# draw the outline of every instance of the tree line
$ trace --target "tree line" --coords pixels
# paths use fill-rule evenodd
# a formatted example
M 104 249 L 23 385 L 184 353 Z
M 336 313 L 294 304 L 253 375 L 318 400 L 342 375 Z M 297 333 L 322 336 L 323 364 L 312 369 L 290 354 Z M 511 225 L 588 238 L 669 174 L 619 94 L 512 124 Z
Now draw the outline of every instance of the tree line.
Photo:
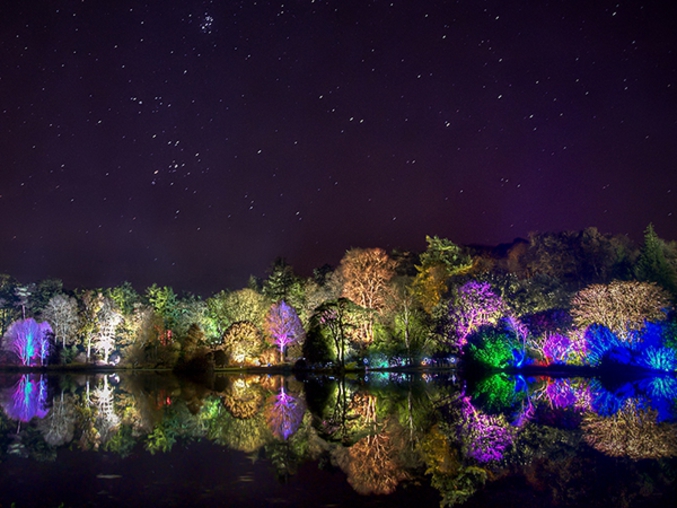
M 632 357 L 633 362 L 674 371 L 676 339 L 672 303 L 677 295 L 677 243 L 660 239 L 650 224 L 639 247 L 625 236 L 602 234 L 595 228 L 557 233 L 537 233 L 498 247 L 460 246 L 444 238 L 428 237 L 425 252 L 386 251 L 380 248 L 349 248 L 337 267 L 322 266 L 309 277 L 300 277 L 284 259 L 275 260 L 264 279 L 251 278 L 247 288 L 221 291 L 207 298 L 191 294 L 177 294 L 172 287 L 153 285 L 140 293 L 129 282 L 110 288 L 67 290 L 60 281 L 51 279 L 23 285 L 8 275 L 0 275 L 0 364 L 112 364 L 132 368 L 177 368 L 242 367 L 296 364 L 329 367 L 386 367 L 428 364 L 446 365 L 460 356 L 490 366 L 567 363 L 595 365 L 611 355 Z

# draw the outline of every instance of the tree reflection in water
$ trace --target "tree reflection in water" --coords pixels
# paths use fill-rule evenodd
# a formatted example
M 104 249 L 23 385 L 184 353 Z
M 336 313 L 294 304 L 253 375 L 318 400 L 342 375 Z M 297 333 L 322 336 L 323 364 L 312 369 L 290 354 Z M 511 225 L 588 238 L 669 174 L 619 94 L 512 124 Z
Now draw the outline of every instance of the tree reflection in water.
M 490 492 L 506 481 L 521 482 L 557 504 L 593 504 L 594 498 L 622 502 L 660 500 L 674 492 L 677 467 L 677 426 L 674 422 L 677 382 L 669 376 L 614 384 L 612 389 L 599 379 L 507 376 L 503 373 L 469 383 L 441 374 L 418 376 L 374 372 L 369 383 L 362 377 L 312 377 L 303 382 L 287 377 L 261 375 L 217 376 L 205 385 L 169 376 L 137 375 L 49 378 L 27 374 L 1 380 L 0 461 L 13 454 L 48 460 L 58 459 L 57 449 L 97 450 L 132 458 L 141 454 L 173 454 L 191 443 L 210 442 L 267 463 L 275 478 L 284 483 L 308 470 L 303 464 L 313 464 L 326 471 L 342 471 L 349 485 L 360 495 L 390 495 L 423 484 L 437 488 L 442 505 L 452 506 L 471 500 L 479 491 Z M 613 457 L 614 474 L 605 474 Z
M 43 418 L 48 414 L 47 401 L 47 383 L 45 378 L 41 375 L 37 375 L 23 374 L 5 396 L 3 401 L 2 406 L 9 418 L 21 422 L 28 422 L 35 418 Z

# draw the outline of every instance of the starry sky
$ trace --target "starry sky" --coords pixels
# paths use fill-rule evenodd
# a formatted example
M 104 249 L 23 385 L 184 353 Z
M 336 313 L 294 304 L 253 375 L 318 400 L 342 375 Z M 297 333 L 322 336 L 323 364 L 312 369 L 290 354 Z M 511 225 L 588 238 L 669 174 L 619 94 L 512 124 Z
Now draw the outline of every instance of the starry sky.
M 26 282 L 54 276 L 70 288 L 109 286 L 128 280 L 141 290 L 153 282 L 207 295 L 222 289 L 244 287 L 250 274 L 262 277 L 275 258 L 282 255 L 303 276 L 325 263 L 336 265 L 346 250 L 354 246 L 423 251 L 426 235 L 439 235 L 461 244 L 499 244 L 530 233 L 597 227 L 603 232 L 627 234 L 637 242 L 650 221 L 661 238 L 677 240 L 677 9 L 668 2 L 583 1 L 427 0 L 137 1 L 7 1 L 0 7 L 0 270 Z

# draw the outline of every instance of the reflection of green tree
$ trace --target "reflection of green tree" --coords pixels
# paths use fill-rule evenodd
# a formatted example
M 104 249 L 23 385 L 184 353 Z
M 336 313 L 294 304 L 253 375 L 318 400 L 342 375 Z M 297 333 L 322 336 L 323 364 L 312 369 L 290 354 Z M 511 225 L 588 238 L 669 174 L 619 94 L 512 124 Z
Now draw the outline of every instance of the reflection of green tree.
M 515 406 L 526 394 L 523 392 L 516 392 L 516 378 L 503 373 L 497 373 L 492 375 L 484 377 L 476 382 L 471 393 L 473 404 L 477 407 L 481 407 L 485 412 L 494 414 L 499 412 L 508 410 Z
M 117 432 L 104 444 L 103 448 L 105 451 L 115 453 L 124 458 L 130 455 L 136 444 L 136 438 L 134 437 L 132 427 L 129 425 L 121 425 Z
M 251 453 L 259 449 L 273 438 L 266 424 L 265 419 L 261 413 L 247 419 L 234 418 L 227 410 L 223 409 L 208 421 L 207 437 L 218 444 L 247 453 Z
M 440 507 L 450 507 L 464 503 L 478 491 L 486 482 L 488 477 L 488 473 L 486 469 L 475 466 L 462 466 L 457 475 L 451 475 L 433 474 L 431 484 L 435 488 L 439 490 L 442 498 L 440 502 Z
M 152 454 L 154 454 L 160 451 L 164 453 L 169 452 L 176 442 L 176 433 L 174 428 L 170 425 L 165 425 L 164 419 L 161 424 L 155 427 L 152 431 L 146 438 L 145 448 Z
M 160 419 L 146 438 L 145 448 L 153 454 L 159 451 L 166 452 L 170 451 L 179 438 L 184 439 L 195 439 L 205 436 L 205 430 L 199 417 L 193 415 L 188 408 L 184 401 L 177 401 L 163 408 Z

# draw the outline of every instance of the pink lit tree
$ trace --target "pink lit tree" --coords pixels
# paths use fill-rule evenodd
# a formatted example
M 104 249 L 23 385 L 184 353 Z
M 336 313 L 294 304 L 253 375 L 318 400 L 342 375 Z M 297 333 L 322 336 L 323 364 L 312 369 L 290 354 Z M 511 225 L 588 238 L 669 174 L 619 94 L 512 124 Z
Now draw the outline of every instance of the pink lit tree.
M 17 355 L 24 366 L 43 365 L 46 363 L 51 346 L 50 339 L 52 335 L 52 330 L 50 326 L 47 322 L 38 323 L 32 318 L 16 321 L 11 325 L 6 334 L 4 348 L 11 351 Z
M 266 326 L 269 337 L 269 341 L 279 349 L 281 361 L 284 361 L 286 349 L 288 345 L 304 341 L 305 333 L 301 321 L 293 307 L 290 306 L 283 300 L 278 303 L 272 305 L 266 317 Z

